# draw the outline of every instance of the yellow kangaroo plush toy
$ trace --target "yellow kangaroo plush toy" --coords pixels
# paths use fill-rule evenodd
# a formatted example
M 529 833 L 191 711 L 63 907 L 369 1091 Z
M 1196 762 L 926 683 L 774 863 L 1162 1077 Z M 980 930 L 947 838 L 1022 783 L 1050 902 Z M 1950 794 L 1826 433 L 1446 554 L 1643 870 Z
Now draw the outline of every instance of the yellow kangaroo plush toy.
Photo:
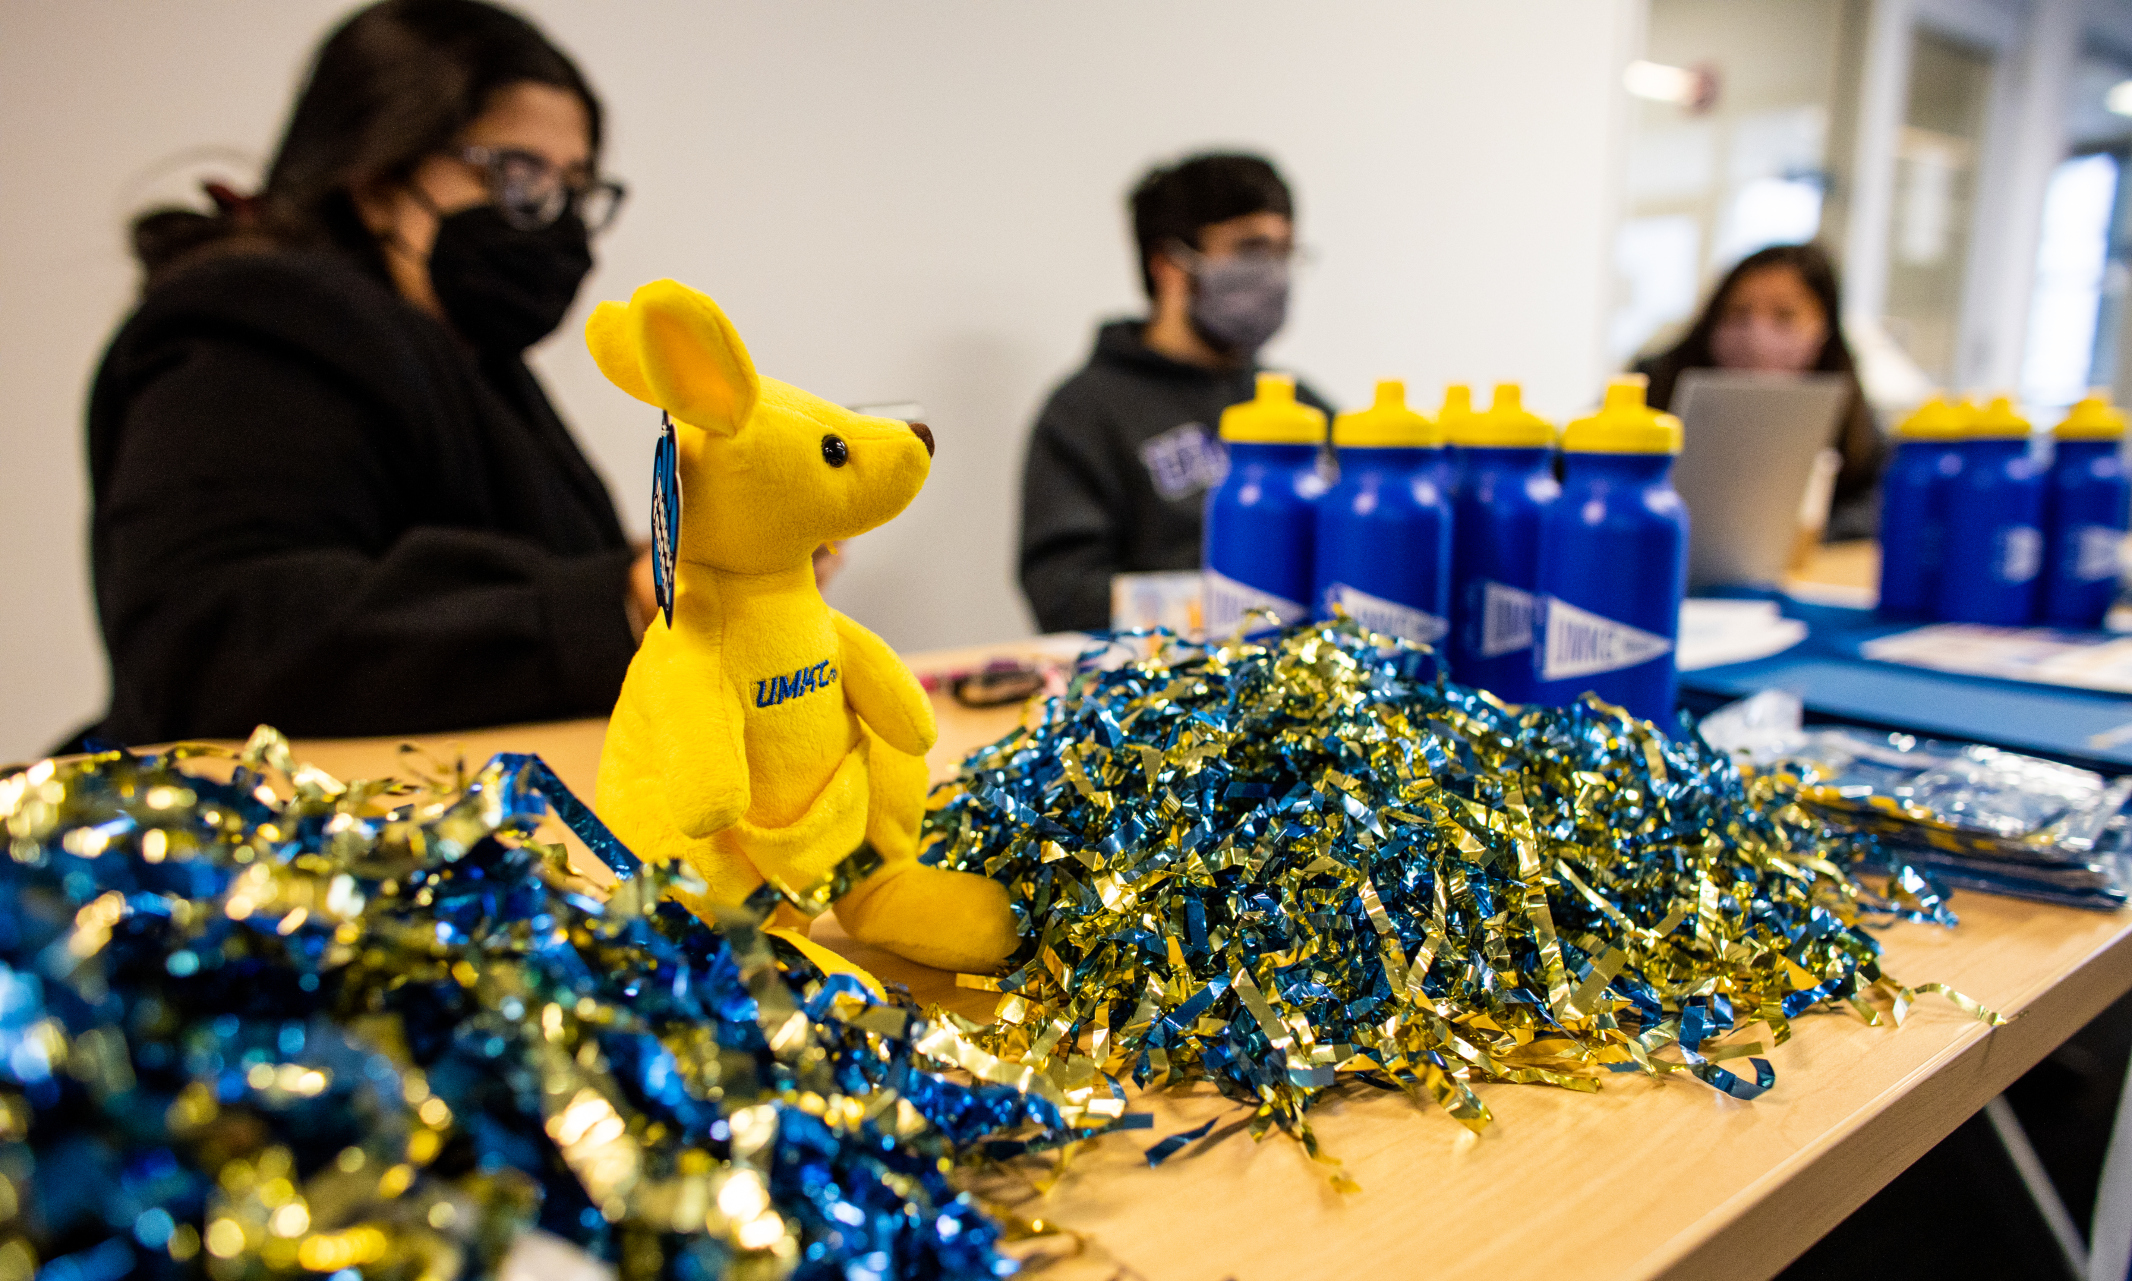
M 856 414 L 782 382 L 760 377 L 732 325 L 710 297 L 667 279 L 637 289 L 627 305 L 603 301 L 587 322 L 589 348 L 606 377 L 634 397 L 666 411 L 674 424 L 682 519 L 674 553 L 671 620 L 654 619 L 628 672 L 600 757 L 595 808 L 620 839 L 647 860 L 684 859 L 705 880 L 712 903 L 739 903 L 767 879 L 797 894 L 815 889 L 866 843 L 883 863 L 833 904 L 849 934 L 923 964 L 969 972 L 994 971 L 1015 946 L 1017 931 L 1004 888 L 988 878 L 919 865 L 915 857 L 928 777 L 923 757 L 938 735 L 929 700 L 888 644 L 823 602 L 810 559 L 822 542 L 858 535 L 895 517 L 915 497 L 929 473 L 933 441 L 924 427 Z

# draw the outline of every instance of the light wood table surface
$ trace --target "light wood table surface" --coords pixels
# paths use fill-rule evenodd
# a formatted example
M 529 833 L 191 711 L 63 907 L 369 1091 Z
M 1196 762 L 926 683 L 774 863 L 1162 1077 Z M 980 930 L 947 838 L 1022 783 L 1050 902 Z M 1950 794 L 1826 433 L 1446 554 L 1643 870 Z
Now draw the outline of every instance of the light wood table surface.
M 1877 592 L 1879 569 L 1879 547 L 1873 540 L 1857 540 L 1819 545 L 1790 576 L 1787 586 L 1850 588 L 1860 592 Z
M 1355 1086 L 1314 1113 L 1322 1144 L 1363 1188 L 1343 1197 L 1295 1144 L 1277 1136 L 1257 1145 L 1241 1134 L 1192 1149 L 1151 1171 L 1141 1153 L 1157 1139 L 1215 1118 L 1242 1120 L 1248 1113 L 1207 1089 L 1134 1097 L 1133 1109 L 1154 1113 L 1155 1129 L 1107 1137 L 1085 1148 L 1052 1192 L 1019 1208 L 1080 1231 L 1084 1247 L 1044 1276 L 1162 1281 L 1383 1277 L 1474 1278 L 1764 1278 L 1774 1273 L 2117 997 L 2132 989 L 2132 914 L 2100 914 L 1964 892 L 1955 901 L 1963 923 L 1953 930 L 1901 923 L 1881 931 L 1887 972 L 1909 983 L 1945 982 L 2009 1016 L 2009 1025 L 1988 1029 L 1937 998 L 1922 998 L 1903 1027 L 1868 1027 L 1846 1012 L 1799 1019 L 1793 1041 L 1770 1052 L 1777 1085 L 1757 1102 L 1739 1103 L 1689 1078 L 1610 1077 L 1596 1096 L 1537 1086 L 1477 1085 L 1497 1120 L 1481 1137 L 1400 1097 Z M 604 724 L 592 720 L 422 739 L 434 755 L 462 751 L 471 765 L 502 749 L 537 752 L 589 801 Z M 994 998 L 844 937 L 831 915 L 816 923 L 815 937 L 929 1001 L 984 1018 Z M 935 696 L 943 734 L 930 760 L 936 779 L 950 774 L 961 754 L 1013 728 L 1019 709 L 972 710 Z M 345 778 L 392 772 L 397 740 L 298 743 L 298 756 Z M 920 672 L 1014 650 L 1013 646 L 911 657 Z

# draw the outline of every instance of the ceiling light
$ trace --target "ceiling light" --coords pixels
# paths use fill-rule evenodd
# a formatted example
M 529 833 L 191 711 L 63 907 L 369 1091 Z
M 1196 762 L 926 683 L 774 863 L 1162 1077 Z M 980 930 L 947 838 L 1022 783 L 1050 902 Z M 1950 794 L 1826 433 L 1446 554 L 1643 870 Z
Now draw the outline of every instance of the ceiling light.
M 2132 116 L 2132 78 L 2113 84 L 2107 91 L 2104 97 L 2104 106 L 2110 112 L 2125 116 Z
M 1685 68 L 1636 59 L 1624 68 L 1623 82 L 1628 94 L 1641 99 L 1675 105 L 1694 110 L 1706 110 L 1715 102 L 1717 94 L 1717 76 L 1708 68 Z

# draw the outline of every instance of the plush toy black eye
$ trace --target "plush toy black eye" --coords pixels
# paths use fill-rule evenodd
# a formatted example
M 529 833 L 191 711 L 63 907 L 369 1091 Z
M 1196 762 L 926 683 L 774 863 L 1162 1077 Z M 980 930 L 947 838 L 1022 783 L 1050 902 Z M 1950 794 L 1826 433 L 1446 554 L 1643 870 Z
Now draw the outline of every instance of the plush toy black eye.
M 822 438 L 821 449 L 824 460 L 832 467 L 842 467 L 849 459 L 849 449 L 846 441 L 838 435 L 828 434 Z

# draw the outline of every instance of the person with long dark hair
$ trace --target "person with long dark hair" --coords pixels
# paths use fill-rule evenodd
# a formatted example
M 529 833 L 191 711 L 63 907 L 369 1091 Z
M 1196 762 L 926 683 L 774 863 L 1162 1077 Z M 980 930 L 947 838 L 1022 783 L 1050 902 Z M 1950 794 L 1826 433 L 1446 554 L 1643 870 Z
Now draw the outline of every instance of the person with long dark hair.
M 1826 537 L 1869 537 L 1874 533 L 1876 487 L 1885 456 L 1885 444 L 1858 382 L 1855 360 L 1841 329 L 1840 291 L 1836 273 L 1824 250 L 1813 244 L 1770 246 L 1745 257 L 1723 278 L 1686 334 L 1668 350 L 1637 363 L 1636 370 L 1649 376 L 1649 404 L 1668 410 L 1681 374 L 1688 369 L 1709 368 L 1798 373 L 1825 372 L 1843 374 L 1851 383 L 1850 397 L 1830 446 L 1841 454 Z
M 245 734 L 262 721 L 302 736 L 396 734 L 601 714 L 610 709 L 650 608 L 649 563 L 626 539 L 608 492 L 522 359 L 526 348 L 558 327 L 591 266 L 590 237 L 614 214 L 622 189 L 600 178 L 601 104 L 573 62 L 523 18 L 478 0 L 384 0 L 351 16 L 320 46 L 259 192 L 245 196 L 214 186 L 212 211 L 154 210 L 135 221 L 132 241 L 146 273 L 142 301 L 107 350 L 88 404 L 93 574 L 114 689 L 98 738 L 120 743 Z

